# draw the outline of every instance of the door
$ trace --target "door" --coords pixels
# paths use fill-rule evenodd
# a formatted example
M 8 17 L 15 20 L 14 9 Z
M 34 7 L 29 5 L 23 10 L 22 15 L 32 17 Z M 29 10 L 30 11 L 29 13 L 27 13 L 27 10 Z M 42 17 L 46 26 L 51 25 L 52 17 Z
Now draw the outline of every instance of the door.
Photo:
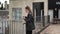
M 59 12 L 58 14 L 58 9 L 56 7 L 53 11 L 53 18 L 58 18 Z
M 7 25 L 8 22 L 7 19 L 3 18 L 1 18 L 0 21 L 0 34 L 9 34 L 7 30 L 8 30 L 8 25 L 7 27 L 8 23 Z
M 43 27 L 43 22 L 44 10 L 44 2 L 37 2 L 33 3 L 33 10 L 34 20 L 36 21 L 34 21 L 36 28 L 35 29 L 35 33 L 39 32 Z
M 3 32 L 3 30 L 2 21 L 0 21 L 0 34 L 4 33 Z

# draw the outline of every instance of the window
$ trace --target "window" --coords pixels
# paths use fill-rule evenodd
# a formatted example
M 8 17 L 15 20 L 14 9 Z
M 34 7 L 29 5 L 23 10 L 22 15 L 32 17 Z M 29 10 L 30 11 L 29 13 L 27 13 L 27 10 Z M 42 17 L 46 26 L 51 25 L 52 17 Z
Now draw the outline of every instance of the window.
M 13 15 L 12 16 L 13 20 L 20 21 L 22 16 L 22 9 L 20 8 L 14 8 L 12 9 L 13 13 L 12 11 Z

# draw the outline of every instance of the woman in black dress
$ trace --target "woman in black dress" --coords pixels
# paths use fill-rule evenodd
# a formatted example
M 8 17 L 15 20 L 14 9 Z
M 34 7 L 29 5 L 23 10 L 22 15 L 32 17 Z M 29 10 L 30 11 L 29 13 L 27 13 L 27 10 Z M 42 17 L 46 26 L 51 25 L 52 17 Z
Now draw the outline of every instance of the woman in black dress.
M 32 34 L 32 30 L 36 29 L 35 28 L 34 22 L 34 18 L 33 18 L 31 10 L 29 6 L 27 6 L 26 8 L 25 6 L 26 13 L 28 13 L 24 20 L 26 21 L 26 34 Z

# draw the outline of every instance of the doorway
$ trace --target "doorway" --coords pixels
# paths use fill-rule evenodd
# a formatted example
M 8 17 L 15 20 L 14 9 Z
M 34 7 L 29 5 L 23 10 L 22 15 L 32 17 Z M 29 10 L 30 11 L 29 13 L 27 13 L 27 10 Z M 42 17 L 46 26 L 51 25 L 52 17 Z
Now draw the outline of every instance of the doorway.
M 54 17 L 58 18 L 59 13 L 57 12 L 59 12 L 57 8 L 53 9 L 53 18 L 56 18 Z
M 34 2 L 33 5 L 33 10 L 34 22 L 36 24 L 36 28 L 34 28 L 38 30 L 36 31 L 41 30 L 42 30 L 45 25 L 44 20 L 44 2 Z
M 40 20 L 41 23 L 41 18 L 44 16 L 44 2 L 36 2 L 34 3 L 33 4 L 33 15 L 35 16 L 36 16 L 36 20 L 39 21 Z M 36 14 L 36 15 L 35 15 L 35 14 Z M 40 19 L 39 19 L 39 18 L 40 18 Z

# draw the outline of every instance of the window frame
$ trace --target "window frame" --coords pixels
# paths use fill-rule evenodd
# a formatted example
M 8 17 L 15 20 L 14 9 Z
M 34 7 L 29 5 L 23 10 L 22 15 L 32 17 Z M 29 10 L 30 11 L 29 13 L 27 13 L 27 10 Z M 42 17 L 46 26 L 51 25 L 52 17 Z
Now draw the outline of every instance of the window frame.
M 11 20 L 17 21 L 21 21 L 22 17 L 22 8 L 12 8 L 12 17 L 13 19 Z M 19 12 L 20 15 L 19 16 L 17 15 Z M 13 14 L 15 11 L 15 15 Z M 17 13 L 17 11 L 18 11 L 18 12 Z M 13 15 L 14 15 L 14 16 L 13 17 Z M 18 19 L 18 17 L 19 17 L 19 18 Z

